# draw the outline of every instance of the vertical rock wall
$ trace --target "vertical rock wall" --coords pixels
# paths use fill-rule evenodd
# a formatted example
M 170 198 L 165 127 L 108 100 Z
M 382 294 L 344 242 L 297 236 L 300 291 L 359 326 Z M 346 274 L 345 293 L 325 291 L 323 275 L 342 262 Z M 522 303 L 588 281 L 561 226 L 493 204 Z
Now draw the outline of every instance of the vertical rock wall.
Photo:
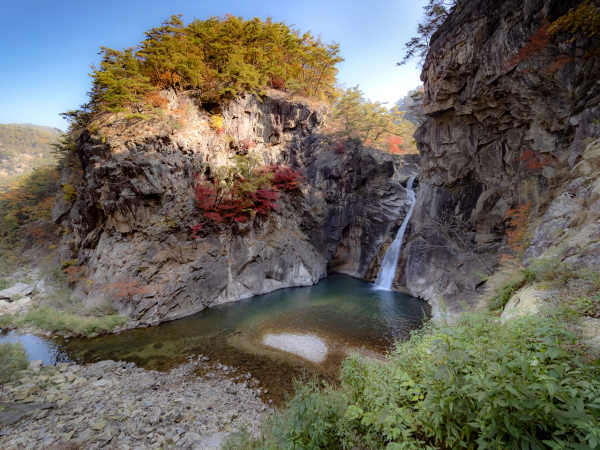
M 415 173 L 419 167 L 375 149 L 366 149 L 356 142 L 347 142 L 343 153 L 334 153 L 332 138 L 320 132 L 328 110 L 324 105 L 271 90 L 263 99 L 246 94 L 222 108 L 223 131 L 210 127 L 210 116 L 200 108 L 190 96 L 165 92 L 170 104 L 164 117 L 130 122 L 118 115 L 101 115 L 94 133 L 83 131 L 76 142 L 84 170 L 84 179 L 78 182 L 78 198 L 70 203 L 61 195 L 57 196 L 53 210 L 54 219 L 68 230 L 60 247 L 61 259 L 84 273 L 86 279 L 76 284 L 76 291 L 89 306 L 109 302 L 120 312 L 145 325 L 175 319 L 199 311 L 213 304 L 232 301 L 286 287 L 312 285 L 333 270 L 364 278 L 381 248 L 397 227 L 403 213 L 402 207 L 406 192 L 397 178 Z M 195 204 L 195 176 L 210 168 L 234 165 L 236 156 L 248 154 L 266 164 L 284 164 L 301 171 L 303 177 L 300 190 L 280 194 L 279 208 L 267 217 L 255 216 L 248 222 L 217 226 L 210 235 L 198 241 L 192 239 L 189 227 L 203 221 Z M 122 283 L 123 295 L 114 296 L 114 283 Z M 74 177 L 69 168 L 65 168 L 63 184 Z
M 575 42 L 556 48 L 551 46 L 516 65 L 509 65 L 510 58 L 529 42 L 529 38 L 545 20 L 553 21 L 581 2 L 560 0 L 468 0 L 460 2 L 434 36 L 422 72 L 425 88 L 424 109 L 429 119 L 416 133 L 421 159 L 422 174 L 415 207 L 397 281 L 402 290 L 433 302 L 443 299 L 451 312 L 461 311 L 460 299 L 472 304 L 483 282 L 481 276 L 494 270 L 502 253 L 507 253 L 504 234 L 506 213 L 512 207 L 530 202 L 534 204 L 534 213 L 541 216 L 568 180 L 573 178 L 572 169 L 579 161 L 589 139 L 599 135 L 600 89 L 600 70 L 598 59 L 582 61 L 583 49 L 590 42 Z M 528 167 L 527 152 L 532 152 L 542 160 L 554 161 L 539 168 Z M 573 56 L 572 60 L 557 71 L 551 68 L 559 54 Z

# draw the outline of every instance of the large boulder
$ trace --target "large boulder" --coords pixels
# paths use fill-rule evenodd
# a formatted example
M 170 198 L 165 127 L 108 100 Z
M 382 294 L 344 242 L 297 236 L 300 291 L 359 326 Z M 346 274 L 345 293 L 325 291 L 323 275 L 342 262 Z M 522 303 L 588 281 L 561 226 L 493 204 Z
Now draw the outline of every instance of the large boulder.
M 11 300 L 15 299 L 18 296 L 26 296 L 32 293 L 35 285 L 30 285 L 23 283 L 18 282 L 10 288 L 0 291 L 0 298 Z

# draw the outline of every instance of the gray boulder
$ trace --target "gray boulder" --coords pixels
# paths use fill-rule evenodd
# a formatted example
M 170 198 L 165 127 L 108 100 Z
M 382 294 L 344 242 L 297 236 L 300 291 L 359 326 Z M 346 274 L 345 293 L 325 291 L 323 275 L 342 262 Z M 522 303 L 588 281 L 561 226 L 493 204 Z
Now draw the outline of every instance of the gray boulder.
M 33 285 L 29 285 L 22 283 L 16 283 L 13 287 L 0 291 L 0 298 L 11 299 L 17 295 L 26 296 L 32 293 L 34 287 Z

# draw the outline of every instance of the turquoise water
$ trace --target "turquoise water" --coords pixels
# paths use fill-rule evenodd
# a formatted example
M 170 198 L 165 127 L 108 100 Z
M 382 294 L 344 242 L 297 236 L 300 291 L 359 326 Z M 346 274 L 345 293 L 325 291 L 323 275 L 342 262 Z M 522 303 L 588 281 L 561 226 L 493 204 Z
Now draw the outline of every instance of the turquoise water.
M 192 354 L 208 356 L 211 362 L 237 367 L 244 373 L 249 372 L 273 392 L 274 398 L 290 387 L 291 379 L 305 372 L 313 372 L 324 379 L 335 380 L 338 376 L 340 363 L 349 352 L 356 351 L 373 356 L 385 353 L 398 340 L 403 341 L 429 317 L 430 309 L 424 301 L 393 291 L 378 290 L 373 284 L 342 275 L 334 275 L 311 287 L 289 288 L 243 300 L 212 307 L 194 315 L 152 328 L 130 330 L 117 335 L 102 336 L 94 339 L 53 339 L 35 336 L 19 336 L 12 333 L 0 335 L 0 341 L 17 339 L 23 342 L 31 359 L 43 359 L 45 363 L 66 361 L 89 362 L 104 359 L 132 361 L 145 368 L 162 370 L 179 364 Z M 269 333 L 288 333 L 309 334 L 320 338 L 329 348 L 325 362 L 316 364 L 289 353 L 273 349 L 262 344 L 263 337 Z

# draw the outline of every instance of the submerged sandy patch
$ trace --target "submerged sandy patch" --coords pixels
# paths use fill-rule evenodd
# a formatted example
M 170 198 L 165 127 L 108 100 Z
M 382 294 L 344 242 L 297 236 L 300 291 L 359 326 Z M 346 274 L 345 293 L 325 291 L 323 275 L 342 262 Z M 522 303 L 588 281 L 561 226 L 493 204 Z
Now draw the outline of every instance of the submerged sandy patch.
M 325 360 L 328 350 L 327 346 L 319 337 L 312 335 L 306 335 L 284 333 L 280 334 L 266 334 L 263 339 L 263 344 L 271 347 L 291 353 L 313 362 L 320 363 Z

